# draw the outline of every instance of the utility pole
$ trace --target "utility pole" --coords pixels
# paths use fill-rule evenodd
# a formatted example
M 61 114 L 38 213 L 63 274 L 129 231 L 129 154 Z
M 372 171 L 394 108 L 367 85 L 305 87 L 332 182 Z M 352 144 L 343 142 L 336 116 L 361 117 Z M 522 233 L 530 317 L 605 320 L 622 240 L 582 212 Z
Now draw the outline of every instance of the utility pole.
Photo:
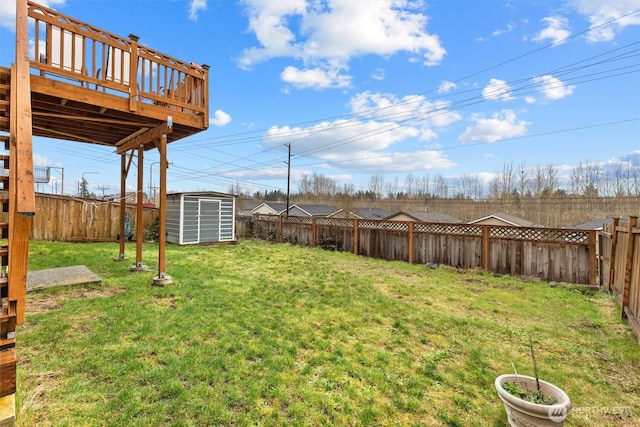
M 286 206 L 286 217 L 288 218 L 289 211 L 290 193 L 290 180 L 291 160 L 291 144 L 285 144 L 286 147 L 287 145 L 288 151 L 288 161 L 286 162 L 288 167 L 287 180 L 287 185 Z
M 105 190 L 110 188 L 110 186 L 98 186 L 97 188 L 100 190 L 102 190 L 102 197 L 104 200 L 105 194 Z

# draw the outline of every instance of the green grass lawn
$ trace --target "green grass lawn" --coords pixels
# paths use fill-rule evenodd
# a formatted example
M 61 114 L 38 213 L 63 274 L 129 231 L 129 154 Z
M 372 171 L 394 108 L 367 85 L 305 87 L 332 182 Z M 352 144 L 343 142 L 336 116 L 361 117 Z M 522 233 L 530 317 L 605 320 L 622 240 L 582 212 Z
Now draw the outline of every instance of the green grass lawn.
M 175 284 L 162 287 L 151 286 L 157 265 L 157 245 L 145 244 L 145 262 L 152 271 L 130 273 L 136 247 L 127 245 L 128 262 L 113 262 L 119 253 L 117 243 L 31 243 L 30 270 L 85 264 L 104 280 L 101 285 L 63 288 L 28 294 L 27 321 L 18 331 L 18 362 L 17 425 L 209 426 L 228 425 L 299 426 L 505 426 L 506 414 L 492 383 L 502 373 L 534 374 L 528 348 L 529 337 L 533 338 L 540 377 L 565 389 L 575 406 L 565 426 L 631 426 L 640 413 L 640 346 L 610 296 L 581 289 L 495 276 L 482 271 L 462 271 L 362 258 L 351 254 L 244 240 L 235 246 L 167 246 L 167 270 Z

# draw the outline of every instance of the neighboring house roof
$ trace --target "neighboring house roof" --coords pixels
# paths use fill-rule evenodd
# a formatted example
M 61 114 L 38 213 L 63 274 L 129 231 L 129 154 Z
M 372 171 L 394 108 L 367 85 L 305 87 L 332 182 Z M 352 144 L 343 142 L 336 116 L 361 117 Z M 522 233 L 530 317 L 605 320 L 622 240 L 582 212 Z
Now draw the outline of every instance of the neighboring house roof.
M 345 216 L 354 217 L 360 219 L 380 220 L 385 218 L 391 214 L 391 212 L 387 210 L 380 208 L 359 208 L 348 211 L 348 215 L 345 215 L 345 210 L 341 209 L 328 216 L 347 217 Z
M 384 219 L 389 220 L 402 216 L 406 216 L 410 218 L 415 221 L 422 222 L 452 223 L 463 223 L 460 219 L 450 215 L 434 211 L 400 211 L 395 213 L 384 218 Z
M 259 204 L 259 205 L 252 209 L 252 212 L 255 212 L 264 208 L 269 211 L 273 211 L 271 212 L 275 214 L 280 214 L 286 211 L 287 205 L 286 203 L 282 202 L 264 202 Z
M 301 205 L 295 204 L 289 207 L 289 215 L 298 216 L 311 216 L 326 217 L 336 212 L 337 210 L 336 208 L 328 205 Z M 286 205 L 285 208 L 286 211 Z
M 360 208 L 353 210 L 353 213 L 361 219 L 373 219 L 377 220 L 379 219 L 383 219 L 390 215 L 392 212 L 385 209 L 379 208 Z
M 504 222 L 508 225 L 522 227 L 540 227 L 540 225 L 528 220 L 517 217 L 508 214 L 500 213 L 492 214 L 469 222 L 469 224 L 484 222 L 488 220 L 493 219 Z
M 238 204 L 239 204 L 241 209 L 250 211 L 257 207 L 258 206 L 264 202 L 262 202 L 250 199 L 240 199 Z
M 611 225 L 613 222 L 614 217 L 609 217 L 605 218 L 601 218 L 577 224 L 564 226 L 564 228 L 576 229 L 585 230 L 602 230 L 604 224 Z

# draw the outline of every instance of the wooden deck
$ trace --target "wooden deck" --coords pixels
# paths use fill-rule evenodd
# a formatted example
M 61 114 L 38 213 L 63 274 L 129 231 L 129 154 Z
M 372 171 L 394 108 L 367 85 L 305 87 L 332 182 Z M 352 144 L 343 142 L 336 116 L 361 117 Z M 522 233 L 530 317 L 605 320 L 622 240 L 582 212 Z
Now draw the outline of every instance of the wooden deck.
M 134 35 L 125 39 L 89 25 L 32 2 L 28 2 L 29 36 L 35 43 L 29 59 L 30 64 L 33 135 L 37 136 L 116 147 L 119 154 L 143 143 L 145 150 L 154 148 L 152 133 L 167 133 L 167 143 L 192 135 L 208 128 L 208 67 L 182 61 L 140 45 Z M 8 81 L 11 69 L 0 67 L 0 81 Z M 8 131 L 8 120 L 0 120 L 0 130 Z M 0 99 L 0 119 L 7 109 Z M 167 123 L 171 129 L 167 132 Z
M 16 363 L 16 326 L 24 323 L 30 231 L 36 211 L 34 189 L 32 137 L 37 136 L 113 147 L 121 159 L 120 238 L 120 260 L 124 260 L 126 180 L 135 155 L 139 194 L 143 193 L 143 162 L 145 150 L 157 149 L 160 160 L 160 221 L 158 245 L 158 274 L 153 284 L 171 283 L 171 277 L 165 273 L 165 248 L 167 144 L 205 130 L 208 126 L 208 67 L 182 61 L 140 45 L 136 36 L 120 37 L 26 0 L 16 0 L 16 61 L 10 67 L 0 67 L 0 145 L 8 154 L 0 153 L 0 191 L 0 204 L 3 211 L 8 212 L 8 222 L 0 223 L 0 237 L 7 239 L 8 245 L 0 246 L 0 426 L 13 426 L 15 421 Z M 143 228 L 136 229 L 136 271 L 142 271 L 142 252 Z M 138 224 L 142 223 L 142 197 L 137 197 Z

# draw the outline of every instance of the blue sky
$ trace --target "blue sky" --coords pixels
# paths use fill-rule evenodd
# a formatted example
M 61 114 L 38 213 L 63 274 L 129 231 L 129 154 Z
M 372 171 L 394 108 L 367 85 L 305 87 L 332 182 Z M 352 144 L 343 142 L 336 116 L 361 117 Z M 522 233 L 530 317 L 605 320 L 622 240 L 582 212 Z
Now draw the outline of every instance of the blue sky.
M 440 175 L 451 181 L 473 175 L 486 184 L 509 163 L 524 169 L 553 163 L 564 174 L 583 161 L 600 165 L 604 170 L 621 164 L 640 167 L 640 0 L 507 1 L 503 0 L 247 0 L 241 1 L 187 0 L 49 0 L 40 2 L 70 16 L 124 37 L 134 32 L 142 44 L 182 60 L 210 65 L 210 129 L 169 146 L 169 191 L 229 190 L 232 185 L 245 191 L 287 189 L 287 144 L 291 144 L 291 188 L 295 191 L 302 176 L 318 173 L 357 190 L 367 190 L 372 174 L 403 183 L 407 175 L 433 177 Z M 52 167 L 53 182 L 39 190 L 58 193 L 63 168 L 65 193 L 74 193 L 83 174 L 96 194 L 119 192 L 119 156 L 106 147 L 34 138 L 34 164 Z M 14 60 L 14 1 L 0 2 L 0 65 L 7 66 Z M 157 154 L 151 151 L 145 159 L 144 183 L 157 185 Z M 126 182 L 132 189 L 136 182 L 135 172 Z

